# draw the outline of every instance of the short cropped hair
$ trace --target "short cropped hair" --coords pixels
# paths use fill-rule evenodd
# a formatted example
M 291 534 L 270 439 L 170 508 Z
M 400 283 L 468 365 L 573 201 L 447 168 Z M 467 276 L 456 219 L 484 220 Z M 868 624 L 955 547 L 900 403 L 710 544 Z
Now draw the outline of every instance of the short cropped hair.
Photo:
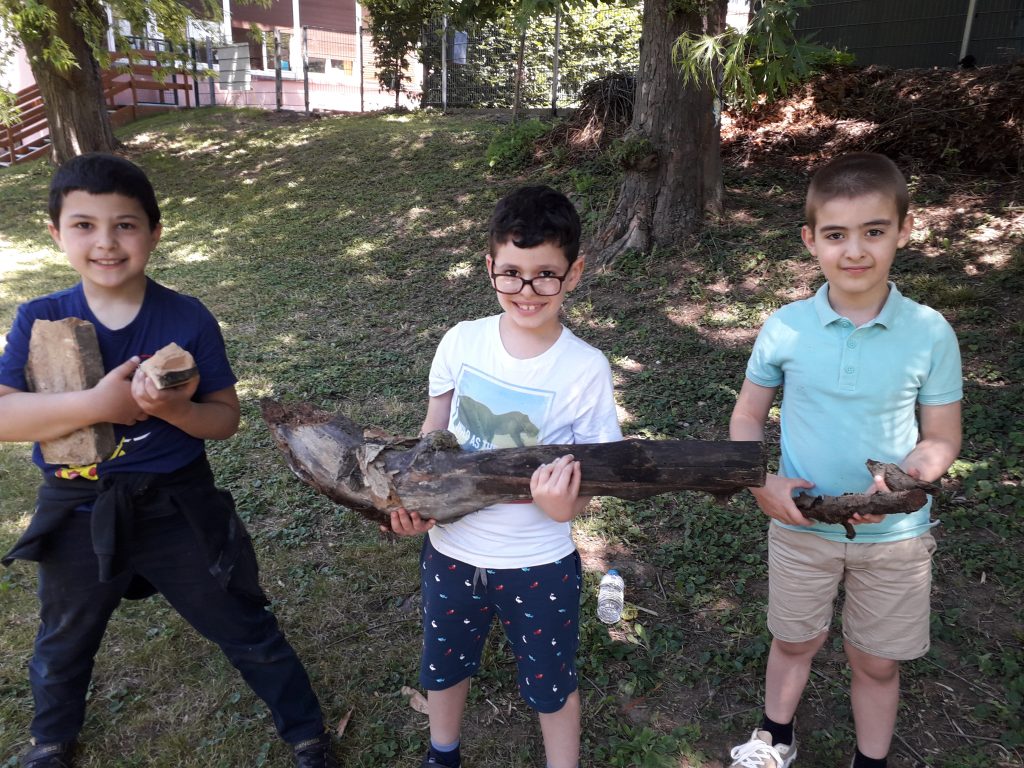
M 868 152 L 855 152 L 838 157 L 821 167 L 813 176 L 808 189 L 805 207 L 806 224 L 813 230 L 816 224 L 816 213 L 821 206 L 834 199 L 851 198 L 874 194 L 881 194 L 894 200 L 898 213 L 898 224 L 902 225 L 909 208 L 909 195 L 905 178 L 894 162 L 884 155 Z
M 498 202 L 492 215 L 489 227 L 489 253 L 493 259 L 498 247 L 511 240 L 517 248 L 531 248 L 544 243 L 551 243 L 561 248 L 569 264 L 573 264 L 578 257 L 580 247 L 581 225 L 579 216 L 572 202 L 562 193 L 547 186 L 525 186 L 512 191 Z
M 82 191 L 96 195 L 116 193 L 137 200 L 147 215 L 151 232 L 159 225 L 161 216 L 154 189 L 146 174 L 136 165 L 124 158 L 106 153 L 88 153 L 70 159 L 59 167 L 52 178 L 49 191 L 49 214 L 54 226 L 58 226 L 64 199 L 71 191 Z

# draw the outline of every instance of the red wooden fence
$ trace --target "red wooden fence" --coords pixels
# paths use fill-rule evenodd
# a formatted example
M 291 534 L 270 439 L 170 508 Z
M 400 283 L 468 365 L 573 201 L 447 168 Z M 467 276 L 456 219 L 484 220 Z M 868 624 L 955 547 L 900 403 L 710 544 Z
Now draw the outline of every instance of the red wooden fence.
M 149 63 L 136 63 L 106 70 L 102 76 L 104 99 L 112 125 L 117 127 L 153 113 L 183 107 L 191 107 L 193 83 L 190 74 L 183 69 L 172 70 Z M 16 93 L 16 102 L 20 112 L 18 122 L 8 126 L 0 126 L 0 167 L 33 159 L 50 151 L 50 134 L 42 97 L 37 85 L 32 85 Z M 134 51 L 132 56 L 152 59 L 153 55 L 143 51 Z M 168 94 L 174 98 L 171 102 L 163 101 Z M 120 94 L 131 94 L 127 98 Z

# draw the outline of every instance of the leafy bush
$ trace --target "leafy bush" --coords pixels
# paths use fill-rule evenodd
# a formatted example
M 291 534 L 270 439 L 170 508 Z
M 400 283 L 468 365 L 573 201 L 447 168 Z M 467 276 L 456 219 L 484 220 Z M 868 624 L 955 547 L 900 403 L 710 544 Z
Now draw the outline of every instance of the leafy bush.
M 513 171 L 523 168 L 532 161 L 534 143 L 551 130 L 551 124 L 545 124 L 537 118 L 508 125 L 493 136 L 486 153 L 490 168 Z

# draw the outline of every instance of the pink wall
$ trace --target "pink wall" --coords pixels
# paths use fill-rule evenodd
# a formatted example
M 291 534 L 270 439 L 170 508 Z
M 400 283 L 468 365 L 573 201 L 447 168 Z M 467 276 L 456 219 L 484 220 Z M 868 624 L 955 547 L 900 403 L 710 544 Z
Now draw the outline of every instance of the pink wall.
M 34 84 L 35 81 L 23 50 L 18 48 L 10 62 L 0 75 L 0 82 L 12 91 L 17 92 Z

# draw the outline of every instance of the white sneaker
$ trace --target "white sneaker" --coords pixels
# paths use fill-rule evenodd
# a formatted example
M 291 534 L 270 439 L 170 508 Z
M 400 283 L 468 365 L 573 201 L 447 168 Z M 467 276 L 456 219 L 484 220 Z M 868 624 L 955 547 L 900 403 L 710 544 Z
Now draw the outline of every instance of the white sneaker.
M 762 730 L 755 729 L 749 741 L 733 748 L 730 754 L 733 761 L 729 768 L 789 768 L 796 758 L 797 753 L 795 737 L 792 744 L 788 745 L 781 744 L 772 746 L 772 738 L 769 732 Z

